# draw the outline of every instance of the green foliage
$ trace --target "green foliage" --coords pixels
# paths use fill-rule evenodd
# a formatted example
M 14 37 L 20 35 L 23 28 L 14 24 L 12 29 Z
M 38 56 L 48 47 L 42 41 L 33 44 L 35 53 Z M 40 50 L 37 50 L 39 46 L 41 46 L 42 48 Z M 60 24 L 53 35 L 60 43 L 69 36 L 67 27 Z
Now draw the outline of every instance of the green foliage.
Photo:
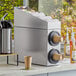
M 38 0 L 29 0 L 29 7 L 36 11 L 38 11 Z
M 8 13 L 8 16 L 4 19 L 8 20 L 11 20 L 14 25 L 14 7 L 22 6 L 23 4 L 23 0 L 0 0 L 0 21 L 2 17 L 3 17 L 5 13 Z M 14 27 L 12 30 L 12 39 L 14 39 Z
M 6 12 L 7 14 L 8 12 L 8 16 L 6 18 L 8 21 L 10 19 L 13 23 L 14 17 L 14 7 L 21 6 L 23 5 L 23 0 L 0 0 L 0 20 Z

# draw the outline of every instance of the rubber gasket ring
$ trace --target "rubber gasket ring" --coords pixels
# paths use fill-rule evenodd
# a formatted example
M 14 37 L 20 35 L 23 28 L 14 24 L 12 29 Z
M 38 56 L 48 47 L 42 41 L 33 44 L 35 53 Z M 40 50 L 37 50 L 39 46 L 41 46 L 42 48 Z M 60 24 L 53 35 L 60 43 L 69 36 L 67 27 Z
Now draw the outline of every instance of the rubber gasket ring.
M 55 46 L 59 44 L 59 42 L 55 43 L 53 40 L 53 38 L 55 34 L 60 36 L 60 34 L 58 32 L 54 31 L 50 32 L 50 33 L 48 37 L 48 41 L 51 46 Z
M 53 56 L 55 53 L 60 54 L 60 52 L 56 49 L 51 49 L 48 54 L 48 60 L 51 64 L 55 64 L 59 62 L 59 60 L 55 60 L 54 61 Z

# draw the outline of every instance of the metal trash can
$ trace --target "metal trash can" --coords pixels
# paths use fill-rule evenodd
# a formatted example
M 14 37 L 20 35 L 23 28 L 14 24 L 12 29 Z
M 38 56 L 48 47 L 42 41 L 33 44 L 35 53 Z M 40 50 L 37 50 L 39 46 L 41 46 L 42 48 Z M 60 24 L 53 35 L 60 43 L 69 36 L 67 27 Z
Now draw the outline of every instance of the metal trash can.
M 12 30 L 13 26 L 12 22 L 8 20 L 4 20 L 4 18 L 9 14 L 5 14 L 1 20 L 0 23 L 0 54 L 5 54 L 12 53 Z

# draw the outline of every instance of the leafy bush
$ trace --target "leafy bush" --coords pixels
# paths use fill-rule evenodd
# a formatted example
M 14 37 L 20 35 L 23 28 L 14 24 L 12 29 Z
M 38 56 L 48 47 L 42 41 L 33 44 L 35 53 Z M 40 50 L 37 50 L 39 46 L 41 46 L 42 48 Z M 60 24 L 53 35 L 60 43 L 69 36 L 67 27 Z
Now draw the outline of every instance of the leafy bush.
M 7 13 L 8 13 L 8 16 L 6 17 L 7 21 L 9 18 L 13 23 L 14 15 L 14 7 L 18 6 L 22 6 L 23 4 L 23 0 L 0 0 L 0 20 L 4 14 Z
M 29 0 L 29 7 L 36 11 L 38 11 L 38 0 Z
M 23 0 L 0 0 L 0 21 L 1 19 L 5 13 L 8 13 L 8 16 L 4 19 L 8 20 L 11 20 L 13 23 L 14 25 L 14 7 L 22 6 L 23 4 Z M 12 30 L 12 37 L 14 40 L 14 27 Z

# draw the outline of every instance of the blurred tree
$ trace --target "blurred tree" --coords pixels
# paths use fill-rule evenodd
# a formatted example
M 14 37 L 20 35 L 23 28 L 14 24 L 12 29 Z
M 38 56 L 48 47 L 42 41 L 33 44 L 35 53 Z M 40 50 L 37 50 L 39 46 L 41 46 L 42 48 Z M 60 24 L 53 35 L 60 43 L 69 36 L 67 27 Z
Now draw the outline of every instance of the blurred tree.
M 22 6 L 23 4 L 23 0 L 0 0 L 0 20 L 4 14 L 7 13 L 8 13 L 8 16 L 6 17 L 7 21 L 9 18 L 13 23 L 14 15 L 14 7 L 18 6 Z
M 38 0 L 29 0 L 29 7 L 36 11 L 38 11 Z
M 23 0 L 0 0 L 0 20 L 6 12 L 7 14 L 8 12 L 8 16 L 4 19 L 9 20 L 11 20 L 14 24 L 14 7 L 22 6 L 23 4 Z M 14 40 L 14 27 L 12 30 L 12 37 Z

